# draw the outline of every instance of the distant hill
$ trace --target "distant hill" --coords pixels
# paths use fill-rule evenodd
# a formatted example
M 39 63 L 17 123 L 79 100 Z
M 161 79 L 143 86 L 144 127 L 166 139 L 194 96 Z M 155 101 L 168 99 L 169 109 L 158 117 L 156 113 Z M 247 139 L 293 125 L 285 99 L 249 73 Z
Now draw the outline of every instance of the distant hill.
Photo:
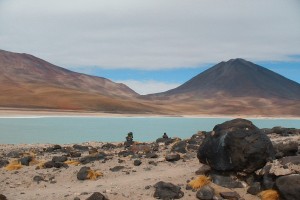
M 174 89 L 161 93 L 146 95 L 140 98 L 155 102 L 166 107 L 175 106 L 178 113 L 192 114 L 196 114 L 237 115 L 279 116 L 300 116 L 300 84 L 284 77 L 263 67 L 239 58 L 237 59 L 232 59 L 226 62 L 222 62 L 212 67 L 196 76 L 180 86 Z
M 300 100 L 300 84 L 290 80 L 278 74 L 263 67 L 239 58 L 237 59 L 232 59 L 226 62 L 222 62 L 201 73 L 177 88 L 161 93 L 149 95 L 149 97 L 159 97 L 184 96 L 187 98 L 202 98 L 215 97 L 219 95 L 230 97 L 246 97 L 269 98 Z
M 104 78 L 96 77 L 74 72 L 54 65 L 34 56 L 27 54 L 14 53 L 0 50 L 0 107 L 29 108 L 65 109 L 76 110 L 88 110 L 110 112 L 152 112 L 153 108 L 131 100 L 139 95 L 124 84 L 116 83 Z

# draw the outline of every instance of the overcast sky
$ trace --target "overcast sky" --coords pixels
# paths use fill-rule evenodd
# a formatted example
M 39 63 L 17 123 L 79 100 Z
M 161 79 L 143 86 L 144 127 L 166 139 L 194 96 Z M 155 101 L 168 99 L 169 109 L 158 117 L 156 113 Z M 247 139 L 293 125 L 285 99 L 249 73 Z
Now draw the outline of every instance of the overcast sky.
M 290 63 L 300 63 L 300 0 L 295 0 L 0 0 L 0 49 L 16 52 L 23 52 L 35 55 L 57 65 L 78 71 L 96 73 L 99 69 L 118 73 L 118 69 L 131 69 L 133 74 L 137 72 L 148 71 L 150 74 L 161 70 L 169 70 L 170 74 L 174 70 L 206 67 L 210 64 L 215 64 L 221 61 L 239 57 L 255 62 L 273 62 L 287 63 L 280 70 L 285 67 L 285 71 L 295 71 L 295 65 L 292 70 L 289 66 Z M 126 83 L 134 89 L 141 93 L 146 93 L 169 89 L 183 82 L 179 81 L 157 80 L 155 76 L 145 79 L 140 77 L 134 78 L 123 77 L 122 80 L 112 79 Z

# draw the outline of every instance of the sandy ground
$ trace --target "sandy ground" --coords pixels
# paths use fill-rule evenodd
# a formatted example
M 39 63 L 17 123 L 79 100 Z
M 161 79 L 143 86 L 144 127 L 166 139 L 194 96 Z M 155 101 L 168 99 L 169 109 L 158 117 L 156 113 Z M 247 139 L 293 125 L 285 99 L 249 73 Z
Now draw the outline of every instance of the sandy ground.
M 123 199 L 142 200 L 153 199 L 154 189 L 153 185 L 159 181 L 169 182 L 181 186 L 184 196 L 182 199 L 196 199 L 196 192 L 185 189 L 187 181 L 198 176 L 194 173 L 201 165 L 196 157 L 196 152 L 192 152 L 185 154 L 187 158 L 174 162 L 175 163 L 165 161 L 164 156 L 170 149 L 165 149 L 158 152 L 159 158 L 141 158 L 142 164 L 139 166 L 133 166 L 134 159 L 127 157 L 118 157 L 117 153 L 124 149 L 118 148 L 109 153 L 113 153 L 112 159 L 108 160 L 104 163 L 101 161 L 97 161 L 84 165 L 90 167 L 103 173 L 104 175 L 96 180 L 87 180 L 83 181 L 77 180 L 76 174 L 83 165 L 75 166 L 70 165 L 69 168 L 65 168 L 35 169 L 37 166 L 25 166 L 19 170 L 13 171 L 8 171 L 0 167 L 0 193 L 6 195 L 9 200 L 38 200 L 46 198 L 50 200 L 59 199 L 73 200 L 76 196 L 81 199 L 85 199 L 90 196 L 93 192 L 100 192 L 106 195 L 110 199 Z M 20 145 L 0 145 L 0 153 L 5 154 L 14 150 L 20 150 L 27 151 L 33 148 L 44 148 L 52 145 L 46 144 L 27 145 L 24 144 Z M 260 198 L 246 193 L 246 188 L 235 190 L 246 200 L 256 200 Z M 50 160 L 55 155 L 62 155 L 62 153 L 52 154 L 46 153 L 42 156 L 37 156 L 37 160 Z M 47 182 L 43 181 L 38 184 L 32 178 L 37 175 L 44 177 Z M 118 172 L 113 172 L 109 169 L 116 166 L 124 166 L 125 168 Z M 220 187 L 211 183 L 211 185 L 219 191 L 230 191 L 230 189 Z M 83 145 L 90 145 L 97 148 L 103 143 L 94 143 L 86 143 Z M 147 163 L 153 160 L 158 166 Z M 119 163 L 120 158 L 123 162 Z M 146 189 L 147 185 L 151 188 Z M 65 146 L 72 146 L 70 145 L 62 145 Z M 183 153 L 181 156 L 184 157 Z

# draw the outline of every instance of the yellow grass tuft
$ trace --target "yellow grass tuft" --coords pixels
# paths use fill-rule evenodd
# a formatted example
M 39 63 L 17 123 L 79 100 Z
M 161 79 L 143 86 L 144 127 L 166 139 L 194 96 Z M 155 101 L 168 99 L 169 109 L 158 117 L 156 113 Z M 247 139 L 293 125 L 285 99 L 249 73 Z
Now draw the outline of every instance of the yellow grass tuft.
M 103 173 L 97 171 L 91 170 L 89 170 L 88 173 L 87 178 L 91 180 L 95 180 L 98 178 L 96 177 L 103 176 Z
M 68 160 L 63 163 L 70 165 L 75 165 L 76 166 L 80 164 L 80 162 L 75 160 Z
M 12 161 L 10 161 L 12 162 L 8 164 L 5 168 L 6 170 L 10 171 L 14 170 L 18 170 L 22 168 L 22 166 L 20 162 L 16 160 Z
M 277 191 L 275 190 L 269 189 L 271 190 L 266 190 L 261 192 L 260 194 L 259 192 L 259 195 L 261 199 L 262 200 L 279 200 L 279 195 Z
M 207 177 L 203 175 L 202 175 L 197 178 L 189 182 L 188 185 L 189 185 L 194 189 L 198 189 L 210 183 L 210 179 Z

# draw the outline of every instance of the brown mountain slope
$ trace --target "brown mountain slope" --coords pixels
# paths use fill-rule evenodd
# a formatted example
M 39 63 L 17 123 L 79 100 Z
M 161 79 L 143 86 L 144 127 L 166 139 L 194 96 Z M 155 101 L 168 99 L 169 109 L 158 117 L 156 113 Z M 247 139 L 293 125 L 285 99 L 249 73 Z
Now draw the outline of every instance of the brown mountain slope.
M 254 115 L 273 116 L 277 115 L 285 116 L 289 115 L 300 116 L 300 84 L 297 83 L 267 69 L 242 59 L 232 59 L 226 62 L 222 62 L 201 73 L 177 88 L 165 92 L 143 96 L 142 98 L 148 100 L 156 102 L 158 104 L 169 107 L 170 103 L 179 113 L 192 114 L 236 114 L 245 115 L 249 114 Z
M 104 78 L 96 77 L 74 72 L 61 68 L 31 55 L 25 54 L 14 53 L 0 50 L 0 107 L 44 109 L 84 110 L 88 110 L 106 112 L 129 113 L 162 113 L 163 109 L 158 109 L 146 103 L 141 103 L 134 98 L 139 95 L 125 85 L 113 82 Z
M 161 93 L 150 95 L 147 97 L 163 97 L 180 96 L 192 97 L 193 99 L 200 98 L 215 97 L 218 93 L 230 97 L 246 97 L 269 98 L 300 100 L 300 84 L 290 80 L 278 74 L 258 65 L 242 59 L 232 59 L 226 62 L 222 62 L 201 73 L 177 88 Z

